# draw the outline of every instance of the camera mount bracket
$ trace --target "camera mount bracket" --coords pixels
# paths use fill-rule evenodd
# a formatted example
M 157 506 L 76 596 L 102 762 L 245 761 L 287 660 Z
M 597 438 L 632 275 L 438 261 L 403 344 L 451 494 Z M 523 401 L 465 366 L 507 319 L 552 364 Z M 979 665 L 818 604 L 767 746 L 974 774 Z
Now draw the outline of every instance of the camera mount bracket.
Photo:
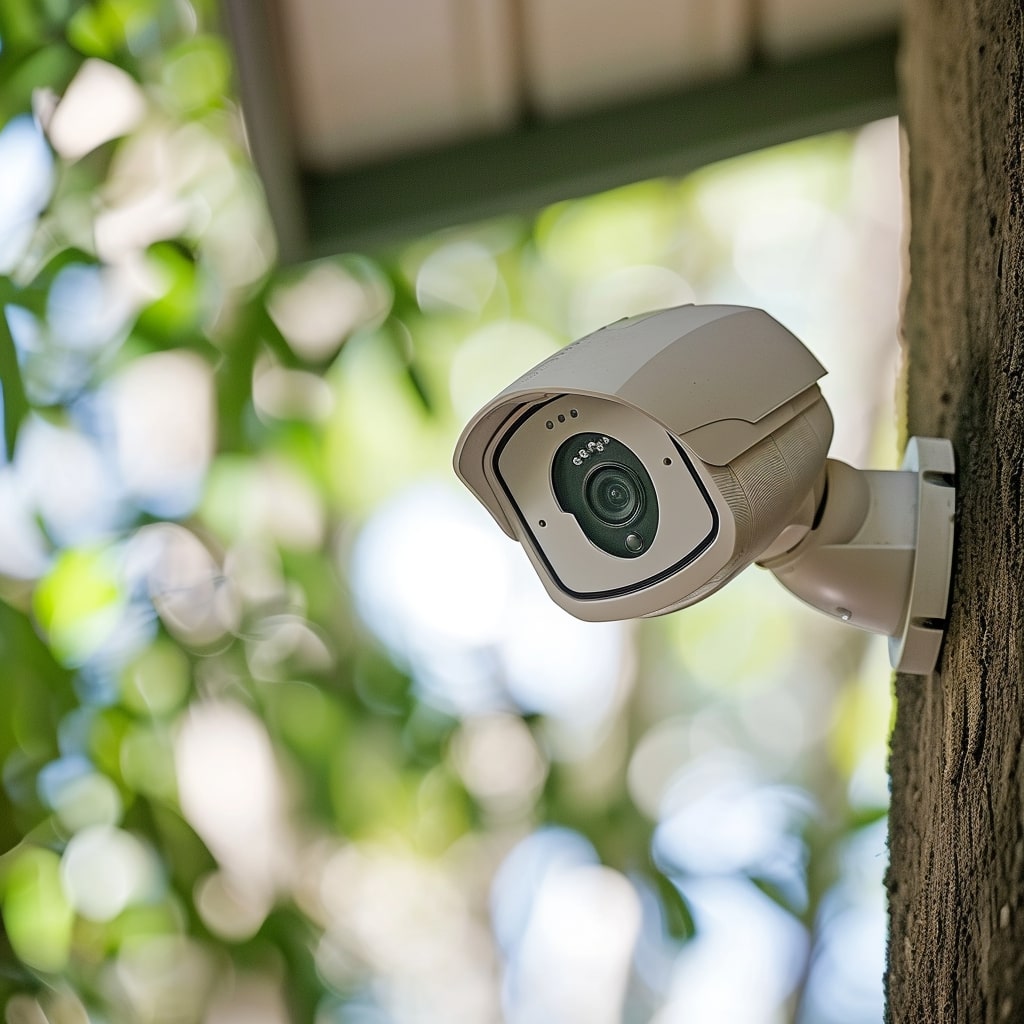
M 772 571 L 784 586 L 807 603 L 833 617 L 868 630 L 888 634 L 890 659 L 896 671 L 925 675 L 935 670 L 945 630 L 952 568 L 955 507 L 955 463 L 952 445 L 947 439 L 911 437 L 900 471 L 860 471 L 830 458 L 826 464 L 824 494 L 812 526 L 792 549 L 758 562 Z

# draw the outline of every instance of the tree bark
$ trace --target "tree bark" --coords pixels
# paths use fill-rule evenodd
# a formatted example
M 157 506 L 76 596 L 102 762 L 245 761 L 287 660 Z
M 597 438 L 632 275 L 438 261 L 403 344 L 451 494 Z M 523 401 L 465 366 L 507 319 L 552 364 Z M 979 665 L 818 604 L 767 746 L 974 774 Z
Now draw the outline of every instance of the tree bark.
M 928 678 L 898 677 L 896 723 L 892 738 L 887 1013 L 889 1022 L 1024 1022 L 1024 606 L 1024 514 L 1021 503 L 1024 460 L 1024 171 L 1024 33 L 1020 0 L 908 0 L 901 68 L 902 110 L 909 145 L 910 277 L 903 322 L 907 356 L 908 433 L 951 437 L 958 457 L 958 528 L 950 619 L 938 673 Z

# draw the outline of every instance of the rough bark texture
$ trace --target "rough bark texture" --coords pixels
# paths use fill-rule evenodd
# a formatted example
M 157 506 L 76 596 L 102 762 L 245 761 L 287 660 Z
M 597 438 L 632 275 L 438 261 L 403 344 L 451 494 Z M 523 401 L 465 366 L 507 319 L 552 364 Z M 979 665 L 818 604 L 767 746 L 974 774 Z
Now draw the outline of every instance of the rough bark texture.
M 910 283 L 905 312 L 909 433 L 952 437 L 959 461 L 958 530 L 951 616 L 939 673 L 929 678 L 900 677 L 896 683 L 897 711 L 891 754 L 892 794 L 889 877 L 891 925 L 887 987 L 890 1022 L 1024 1022 L 1024 580 L 1024 511 L 1021 504 L 1024 457 L 1024 197 L 1022 186 L 1024 35 L 1020 0 L 908 0 L 901 73 L 903 120 L 909 140 Z

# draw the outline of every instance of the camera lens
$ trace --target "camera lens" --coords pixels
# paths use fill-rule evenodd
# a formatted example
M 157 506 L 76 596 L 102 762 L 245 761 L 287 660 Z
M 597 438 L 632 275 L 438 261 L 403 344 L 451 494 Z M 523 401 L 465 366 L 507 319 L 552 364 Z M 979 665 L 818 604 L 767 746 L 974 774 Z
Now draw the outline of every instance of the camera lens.
M 605 465 L 596 469 L 588 478 L 585 488 L 585 499 L 596 518 L 610 526 L 622 526 L 632 521 L 640 512 L 642 505 L 642 489 L 634 474 L 624 467 L 613 465 Z
M 599 549 L 620 558 L 637 558 L 649 551 L 654 543 L 658 527 L 658 499 L 650 474 L 636 454 L 624 443 L 603 432 L 589 431 L 574 434 L 563 441 L 555 452 L 551 465 L 551 485 L 559 507 L 574 516 L 583 535 Z

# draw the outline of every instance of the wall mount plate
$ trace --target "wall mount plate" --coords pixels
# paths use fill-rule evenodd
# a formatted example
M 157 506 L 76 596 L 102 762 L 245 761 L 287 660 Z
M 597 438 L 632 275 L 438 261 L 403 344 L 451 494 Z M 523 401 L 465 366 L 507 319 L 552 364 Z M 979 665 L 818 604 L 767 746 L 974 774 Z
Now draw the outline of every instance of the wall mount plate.
M 936 667 L 947 623 L 954 543 L 956 492 L 955 461 L 953 447 L 949 439 L 913 437 L 908 442 L 901 470 L 915 473 L 918 481 L 918 495 L 916 512 L 916 548 L 907 610 L 901 632 L 888 638 L 891 665 L 899 672 L 924 675 L 932 673 Z

